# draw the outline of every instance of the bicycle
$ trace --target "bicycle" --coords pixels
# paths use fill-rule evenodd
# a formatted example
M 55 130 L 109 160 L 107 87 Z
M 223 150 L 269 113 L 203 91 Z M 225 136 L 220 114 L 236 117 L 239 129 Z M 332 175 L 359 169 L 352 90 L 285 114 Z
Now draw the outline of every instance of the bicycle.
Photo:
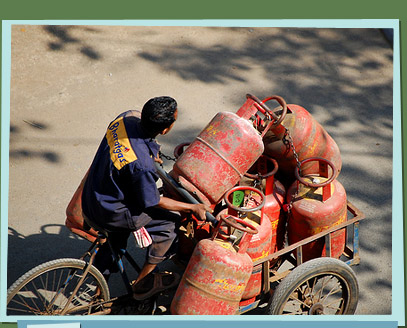
M 240 302 L 236 314 L 242 314 L 266 306 L 266 314 L 354 314 L 358 300 L 358 286 L 356 276 L 349 266 L 360 262 L 358 234 L 360 220 L 364 219 L 364 215 L 349 201 L 347 207 L 352 216 L 345 222 L 285 247 L 253 261 L 253 269 L 262 276 L 261 290 L 256 296 Z M 132 298 L 132 287 L 126 272 L 123 261 L 124 257 L 136 271 L 140 273 L 140 268 L 130 254 L 124 249 L 120 253 L 112 252 L 128 294 L 111 299 L 108 285 L 103 275 L 93 265 L 94 258 L 100 246 L 109 240 L 109 233 L 87 221 L 88 226 L 99 232 L 87 251 L 78 259 L 69 258 L 53 260 L 42 264 L 32 269 L 22 276 L 7 290 L 7 315 L 95 315 L 118 314 L 165 314 L 170 313 L 158 307 L 157 298 L 161 295 L 168 295 L 166 290 L 143 301 L 137 301 Z M 353 226 L 352 247 L 346 246 L 344 253 L 347 262 L 330 257 L 331 237 L 334 232 Z M 314 259 L 303 263 L 302 247 L 317 240 L 325 240 L 327 256 Z M 189 192 L 171 178 L 162 168 L 159 173 L 164 185 L 171 186 L 187 201 L 198 202 Z M 213 224 L 217 222 L 215 216 L 207 212 L 207 221 Z M 331 300 L 327 301 L 334 293 L 336 306 L 331 306 Z M 291 269 L 284 269 L 283 263 L 291 264 Z M 239 212 L 243 208 L 234 208 Z M 223 209 L 217 209 L 220 214 Z M 232 193 L 232 188 L 227 194 Z M 293 256 L 294 251 L 298 256 Z
M 127 250 L 114 251 L 109 242 L 108 232 L 87 221 L 87 225 L 98 231 L 98 235 L 90 247 L 79 259 L 71 258 L 63 258 L 49 261 L 35 267 L 23 275 L 7 290 L 7 315 L 91 315 L 118 314 L 126 304 L 130 312 L 137 314 L 153 313 L 156 306 L 156 296 L 143 301 L 137 301 L 132 298 L 132 287 L 123 263 L 124 257 L 138 274 L 141 269 Z M 101 245 L 108 242 L 128 294 L 111 299 L 108 283 L 102 274 L 93 264 L 94 258 Z

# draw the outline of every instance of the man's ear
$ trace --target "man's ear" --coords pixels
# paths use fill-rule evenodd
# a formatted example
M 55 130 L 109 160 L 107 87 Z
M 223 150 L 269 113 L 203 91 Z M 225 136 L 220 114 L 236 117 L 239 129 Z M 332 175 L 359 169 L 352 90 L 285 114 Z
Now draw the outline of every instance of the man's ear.
M 170 129 L 168 128 L 166 128 L 159 134 L 164 135 L 168 133 Z
M 167 134 L 173 127 L 175 123 L 175 120 L 171 125 L 163 130 L 160 134 L 163 135 Z

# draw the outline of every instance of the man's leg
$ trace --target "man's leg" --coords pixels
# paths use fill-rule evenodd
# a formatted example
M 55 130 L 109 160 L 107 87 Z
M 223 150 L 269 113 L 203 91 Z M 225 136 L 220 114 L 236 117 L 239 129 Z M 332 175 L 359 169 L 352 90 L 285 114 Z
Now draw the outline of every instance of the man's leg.
M 149 246 L 147 250 L 145 263 L 138 277 L 135 282 L 134 287 L 135 292 L 147 290 L 153 288 L 153 276 L 149 273 L 153 272 L 157 265 L 167 258 L 175 253 L 175 247 L 177 235 L 176 230 L 178 228 L 178 224 L 180 220 L 180 216 L 171 212 L 157 208 L 148 210 L 147 212 L 152 219 L 145 227 L 152 239 L 152 245 Z
M 103 244 L 96 255 L 94 265 L 104 276 L 107 281 L 112 273 L 118 272 L 118 268 L 116 263 L 114 262 L 114 258 L 108 243 L 110 242 L 111 245 L 117 254 L 121 249 L 127 249 L 127 242 L 130 232 L 109 232 L 108 241 Z
M 139 281 L 145 277 L 150 273 L 156 268 L 157 264 L 151 264 L 147 262 L 146 261 L 140 272 L 137 278 L 134 283 L 134 285 L 138 283 Z
M 155 208 L 148 212 L 152 219 L 145 227 L 152 239 L 152 243 L 148 248 L 146 256 L 146 263 L 153 264 L 158 264 L 160 263 L 169 257 L 175 254 L 177 246 L 177 231 L 181 217 L 174 213 L 159 208 Z

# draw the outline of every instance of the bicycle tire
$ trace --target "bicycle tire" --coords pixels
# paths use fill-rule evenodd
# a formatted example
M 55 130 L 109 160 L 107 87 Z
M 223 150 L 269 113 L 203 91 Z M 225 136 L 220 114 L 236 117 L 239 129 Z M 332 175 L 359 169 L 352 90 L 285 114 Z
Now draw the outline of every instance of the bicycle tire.
M 110 300 L 110 295 L 109 288 L 105 279 L 98 269 L 92 266 L 76 294 L 68 305 L 69 298 L 78 284 L 87 263 L 82 260 L 70 258 L 49 261 L 35 267 L 24 274 L 11 285 L 7 292 L 7 315 L 61 315 L 63 310 L 67 311 L 63 314 L 85 315 L 94 312 L 100 311 L 103 302 Z
M 356 277 L 352 269 L 345 263 L 337 259 L 333 258 L 324 257 L 311 260 L 304 263 L 297 267 L 285 277 L 277 287 L 268 305 L 268 314 L 275 315 L 284 315 L 288 314 L 303 315 L 329 314 L 336 315 L 349 315 L 355 313 L 358 301 L 359 290 Z

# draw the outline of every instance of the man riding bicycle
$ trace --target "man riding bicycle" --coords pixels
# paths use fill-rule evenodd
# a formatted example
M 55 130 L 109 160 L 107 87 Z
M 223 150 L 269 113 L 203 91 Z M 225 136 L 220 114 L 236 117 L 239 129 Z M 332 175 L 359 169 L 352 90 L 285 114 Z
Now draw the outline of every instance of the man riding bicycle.
M 147 101 L 143 108 L 140 116 L 137 111 L 128 111 L 121 114 L 109 124 L 107 131 L 98 149 L 88 173 L 83 192 L 82 199 L 83 213 L 86 219 L 108 232 L 111 245 L 115 250 L 126 249 L 129 235 L 134 231 L 144 228 L 151 237 L 152 243 L 147 250 L 146 260 L 138 276 L 133 285 L 134 299 L 144 299 L 176 284 L 178 279 L 175 274 L 154 272 L 158 264 L 175 253 L 176 239 L 176 231 L 181 216 L 173 212 L 193 213 L 198 219 L 205 220 L 205 212 L 211 210 L 208 206 L 201 204 L 191 204 L 182 202 L 166 197 L 160 196 L 156 183 L 158 179 L 154 162 L 160 161 L 158 153 L 160 148 L 155 139 L 159 135 L 165 135 L 171 130 L 178 116 L 177 102 L 171 97 L 156 97 Z M 95 260 L 95 265 L 104 275 L 107 280 L 111 273 L 118 270 L 111 253 L 108 243 L 104 243 L 97 254 Z

